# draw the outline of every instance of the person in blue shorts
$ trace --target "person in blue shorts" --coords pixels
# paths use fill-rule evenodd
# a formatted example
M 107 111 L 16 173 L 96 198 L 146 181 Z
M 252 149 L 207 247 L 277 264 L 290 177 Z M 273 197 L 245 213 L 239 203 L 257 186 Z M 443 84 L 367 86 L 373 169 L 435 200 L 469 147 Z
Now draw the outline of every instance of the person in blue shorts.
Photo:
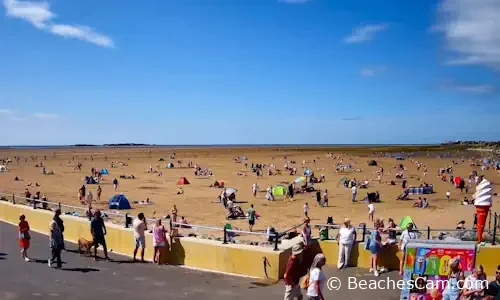
M 377 219 L 374 223 L 374 228 L 371 233 L 370 236 L 369 246 L 369 250 L 371 254 L 371 265 L 370 272 L 373 272 L 375 276 L 379 276 L 379 274 L 377 270 L 377 266 L 378 254 L 382 246 L 381 239 L 380 231 L 382 230 L 382 226 L 380 220 Z

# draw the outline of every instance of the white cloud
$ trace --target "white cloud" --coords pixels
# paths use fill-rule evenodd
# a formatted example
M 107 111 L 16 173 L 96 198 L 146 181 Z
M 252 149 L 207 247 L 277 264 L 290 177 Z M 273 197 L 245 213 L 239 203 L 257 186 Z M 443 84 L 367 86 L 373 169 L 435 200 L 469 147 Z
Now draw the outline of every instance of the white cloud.
M 75 25 L 77 26 L 69 25 L 53 25 L 50 30 L 54 34 L 69 38 L 75 38 L 95 44 L 99 46 L 106 47 L 114 47 L 114 43 L 110 37 L 100 34 L 96 32 L 91 28 L 87 26 L 83 26 Z
M 441 3 L 438 12 L 438 24 L 433 27 L 444 35 L 448 49 L 455 54 L 454 58 L 449 59 L 446 63 L 454 65 L 481 65 L 496 69 L 500 68 L 500 3 L 496 0 L 448 0 Z
M 5 114 L 12 115 L 14 112 L 12 110 L 8 109 L 0 109 L 0 114 Z
M 379 66 L 377 67 L 364 67 L 360 69 L 360 75 L 366 77 L 372 77 L 377 75 L 385 71 L 386 69 L 387 68 L 383 66 Z
M 12 117 L 11 115 L 10 120 L 15 121 L 21 122 L 28 121 L 28 118 L 19 117 L 13 116 Z
M 32 115 L 36 118 L 45 119 L 52 119 L 60 117 L 56 114 L 48 113 L 35 113 Z
M 384 24 L 380 24 L 376 25 L 367 25 L 363 26 L 353 29 L 352 34 L 347 37 L 343 40 L 346 44 L 350 44 L 359 43 L 372 40 L 378 32 L 380 32 L 386 30 L 388 26 Z
M 375 76 L 376 72 L 376 70 L 371 68 L 362 68 L 360 71 L 360 75 L 366 77 L 371 77 Z
M 52 22 L 52 21 L 57 15 L 50 10 L 50 5 L 46 2 L 40 2 L 16 0 L 3 0 L 7 16 L 24 20 L 30 23 L 37 28 L 56 35 L 68 38 L 74 38 L 89 42 L 102 47 L 113 48 L 114 44 L 113 40 L 109 37 L 96 32 L 91 27 L 78 25 L 57 24 Z
M 470 93 L 481 94 L 488 94 L 496 90 L 493 86 L 486 84 L 451 84 L 449 85 L 442 85 L 441 84 L 440 89 L 444 90 Z

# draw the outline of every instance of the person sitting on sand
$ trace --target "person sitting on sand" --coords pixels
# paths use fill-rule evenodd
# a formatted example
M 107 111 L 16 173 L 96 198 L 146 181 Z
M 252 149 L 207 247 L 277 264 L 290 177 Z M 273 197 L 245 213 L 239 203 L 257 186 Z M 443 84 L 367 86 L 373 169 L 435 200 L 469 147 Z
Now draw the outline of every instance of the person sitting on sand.
M 465 196 L 463 201 L 463 205 L 469 205 L 473 204 L 473 203 L 472 199 L 470 202 L 466 196 Z
M 188 226 L 188 223 L 184 216 L 182 216 L 180 221 L 179 223 L 183 224 L 179 226 L 182 228 L 190 228 L 192 227 Z
M 177 195 L 181 195 L 184 194 L 184 190 L 181 188 L 179 188 L 178 192 L 177 190 Z

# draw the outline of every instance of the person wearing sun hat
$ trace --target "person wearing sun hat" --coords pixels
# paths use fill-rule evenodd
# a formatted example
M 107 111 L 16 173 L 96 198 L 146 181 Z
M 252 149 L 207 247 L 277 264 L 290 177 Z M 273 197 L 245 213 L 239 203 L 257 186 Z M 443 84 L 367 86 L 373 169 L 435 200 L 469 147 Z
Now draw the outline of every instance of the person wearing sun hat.
M 295 298 L 301 300 L 303 297 L 299 283 L 302 276 L 306 273 L 304 268 L 303 259 L 304 245 L 301 243 L 292 246 L 292 254 L 288 261 L 286 270 L 284 275 L 285 289 L 285 300 L 290 300 Z
M 309 224 L 310 223 L 310 219 L 307 217 L 305 217 L 303 222 L 304 226 L 302 231 L 302 235 L 303 239 L 304 247 L 307 248 L 311 245 L 312 239 L 312 232 L 311 228 Z

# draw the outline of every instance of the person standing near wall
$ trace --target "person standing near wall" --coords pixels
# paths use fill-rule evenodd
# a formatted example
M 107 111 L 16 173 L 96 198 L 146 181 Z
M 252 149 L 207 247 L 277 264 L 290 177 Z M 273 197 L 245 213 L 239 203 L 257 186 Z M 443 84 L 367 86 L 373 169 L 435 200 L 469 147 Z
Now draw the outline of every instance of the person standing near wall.
M 154 250 L 153 259 L 153 263 L 157 263 L 160 264 L 164 261 L 163 252 L 167 242 L 166 235 L 166 230 L 162 224 L 161 218 L 157 218 L 155 225 L 153 228 L 153 244 Z
M 136 257 L 139 246 L 141 249 L 141 261 L 145 263 L 144 256 L 146 244 L 145 239 L 145 231 L 147 230 L 147 226 L 145 217 L 143 213 L 139 213 L 137 218 L 134 220 L 133 225 L 134 232 L 135 248 L 133 254 L 133 260 L 136 261 Z
M 53 221 L 55 221 L 60 230 L 61 234 L 62 241 L 62 250 L 65 250 L 64 239 L 64 230 L 65 230 L 63 221 L 60 217 L 61 213 L 61 209 L 57 209 L 54 216 Z
M 107 260 L 109 260 L 105 238 L 105 236 L 107 232 L 103 219 L 101 217 L 101 213 L 98 209 L 95 213 L 93 218 L 90 224 L 92 237 L 93 237 L 94 249 L 94 259 L 97 260 L 97 248 L 101 245 L 102 245 L 106 261 Z
M 337 238 L 339 246 L 339 254 L 337 267 L 340 269 L 347 267 L 349 260 L 352 248 L 356 240 L 356 229 L 351 225 L 351 221 L 346 218 L 342 227 L 339 231 Z
M 21 249 L 21 254 L 23 259 L 27 262 L 31 261 L 30 260 L 27 254 L 27 250 L 29 249 L 30 243 L 30 238 L 31 240 L 30 233 L 29 234 L 30 228 L 28 223 L 25 219 L 25 215 L 21 215 L 19 219 L 20 221 L 18 225 L 19 233 L 19 242 Z

